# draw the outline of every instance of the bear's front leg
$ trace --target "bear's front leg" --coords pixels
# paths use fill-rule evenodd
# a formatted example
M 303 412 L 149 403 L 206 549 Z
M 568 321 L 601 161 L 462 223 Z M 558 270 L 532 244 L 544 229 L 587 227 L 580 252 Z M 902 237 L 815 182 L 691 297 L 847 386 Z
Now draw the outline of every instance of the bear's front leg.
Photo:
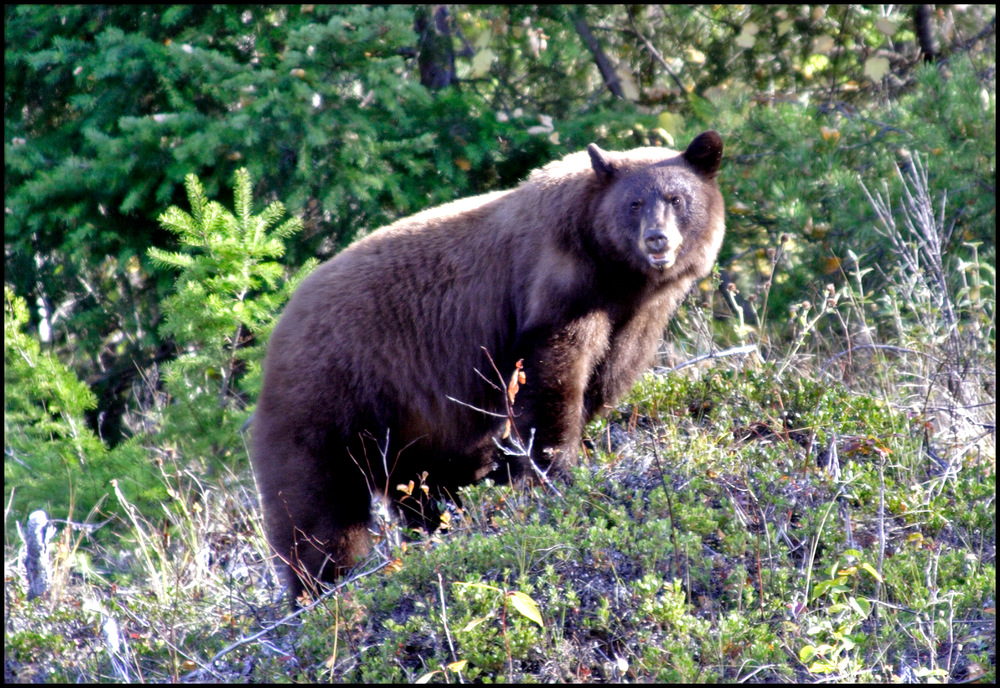
M 513 406 L 514 428 L 525 445 L 534 429 L 534 439 L 531 456 L 538 468 L 546 472 L 551 466 L 556 474 L 564 472 L 567 465 L 576 460 L 585 421 L 584 394 L 596 367 L 607 351 L 610 326 L 606 318 L 594 314 L 579 318 L 560 328 L 535 329 L 520 336 L 515 351 L 516 358 L 524 360 L 525 383 L 520 387 Z M 522 459 L 514 471 L 515 475 L 529 475 L 534 471 L 526 459 Z

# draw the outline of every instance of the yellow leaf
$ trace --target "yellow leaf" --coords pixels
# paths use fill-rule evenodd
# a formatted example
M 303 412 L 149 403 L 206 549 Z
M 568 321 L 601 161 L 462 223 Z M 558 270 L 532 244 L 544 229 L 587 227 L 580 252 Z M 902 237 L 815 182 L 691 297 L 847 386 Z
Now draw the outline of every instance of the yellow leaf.
M 891 36 L 895 34 L 898 29 L 897 25 L 892 21 L 884 17 L 876 20 L 876 29 L 880 32 L 887 36 Z
M 822 125 L 820 128 L 822 138 L 827 142 L 835 143 L 839 139 L 840 135 L 839 131 L 835 129 L 828 128 Z
M 737 46 L 744 49 L 751 49 L 755 44 L 756 39 L 754 35 L 748 33 L 744 30 L 735 40 Z
M 861 565 L 863 569 L 867 571 L 875 578 L 880 582 L 884 582 L 882 576 L 876 571 L 872 565 L 864 561 Z
M 460 157 L 455 160 L 455 163 L 457 167 L 464 171 L 469 171 L 472 165 L 469 160 Z
M 463 627 L 462 632 L 468 632 L 472 630 L 479 625 L 490 618 L 488 617 L 483 617 L 481 618 L 475 619 L 467 623 L 465 627 Z
M 813 47 L 814 52 L 824 54 L 829 52 L 834 47 L 835 43 L 834 39 L 830 36 L 826 35 L 821 35 L 814 38 Z
M 460 660 L 446 665 L 448 669 L 455 672 L 459 672 L 465 669 L 467 664 L 467 660 Z
M 477 37 L 474 42 L 475 48 L 479 50 L 485 49 L 488 45 L 491 40 L 492 36 L 492 32 L 489 28 L 480 33 Z
M 625 99 L 632 101 L 638 101 L 640 96 L 638 85 L 633 77 L 630 69 L 625 64 L 620 64 L 616 70 L 616 74 L 618 77 Z
M 874 81 L 879 81 L 890 71 L 890 67 L 888 59 L 883 57 L 872 57 L 865 61 L 864 74 Z
M 472 76 L 477 77 L 484 76 L 489 70 L 492 63 L 495 58 L 495 53 L 489 49 L 483 49 L 476 54 L 472 61 Z
M 507 387 L 507 392 L 510 403 L 513 404 L 517 393 L 518 393 L 520 385 L 526 379 L 523 370 L 523 359 L 519 359 L 515 364 L 515 371 L 513 372 Z
M 688 61 L 697 64 L 701 64 L 705 62 L 706 58 L 705 54 L 701 51 L 694 48 L 686 48 L 685 51 Z
M 537 605 L 531 597 L 519 591 L 508 592 L 508 597 L 515 608 L 524 616 L 530 620 L 534 621 L 541 626 L 544 626 L 540 613 L 538 609 Z
M 753 22 L 747 22 L 742 28 L 739 36 L 735 40 L 736 45 L 741 48 L 747 49 L 751 48 L 755 45 L 756 35 L 759 31 L 759 26 Z

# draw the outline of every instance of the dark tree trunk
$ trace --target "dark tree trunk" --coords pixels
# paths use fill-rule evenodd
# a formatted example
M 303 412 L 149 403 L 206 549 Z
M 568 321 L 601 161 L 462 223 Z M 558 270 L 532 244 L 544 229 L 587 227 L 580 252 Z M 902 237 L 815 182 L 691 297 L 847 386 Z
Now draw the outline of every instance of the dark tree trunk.
M 452 35 L 447 7 L 441 5 L 436 6 L 419 6 L 415 12 L 414 28 L 418 36 L 418 61 L 421 84 L 432 90 L 440 90 L 456 83 L 455 70 L 455 58 Z
M 914 8 L 914 16 L 915 32 L 924 62 L 932 62 L 936 60 L 938 56 L 938 50 L 934 36 L 932 21 L 934 10 L 932 5 L 916 5 Z
M 580 14 L 573 14 L 573 20 L 575 29 L 586 46 L 592 54 L 604 81 L 608 89 L 618 98 L 625 98 L 619 79 L 610 61 L 584 19 Z

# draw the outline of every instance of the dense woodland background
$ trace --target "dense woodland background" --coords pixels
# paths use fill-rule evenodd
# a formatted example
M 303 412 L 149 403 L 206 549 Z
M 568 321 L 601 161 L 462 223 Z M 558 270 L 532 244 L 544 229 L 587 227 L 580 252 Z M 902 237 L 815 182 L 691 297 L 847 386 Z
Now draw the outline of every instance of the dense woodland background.
M 995 6 L 953 6 L 90 6 L 5 6 L 5 680 L 457 680 L 991 680 L 995 679 Z M 252 414 L 268 332 L 296 284 L 314 265 L 380 225 L 452 199 L 515 185 L 537 166 L 594 142 L 609 150 L 656 144 L 680 149 L 707 127 L 720 130 L 727 146 L 720 181 L 727 204 L 727 235 L 716 276 L 699 285 L 671 326 L 660 363 L 612 418 L 592 425 L 574 484 L 560 495 L 481 485 L 464 496 L 448 533 L 410 533 L 408 548 L 387 520 L 380 573 L 361 578 L 290 625 L 266 565 L 242 428 Z M 37 508 L 53 517 L 54 589 L 27 601 L 17 528 Z M 542 624 L 521 613 L 526 600 L 540 608 Z

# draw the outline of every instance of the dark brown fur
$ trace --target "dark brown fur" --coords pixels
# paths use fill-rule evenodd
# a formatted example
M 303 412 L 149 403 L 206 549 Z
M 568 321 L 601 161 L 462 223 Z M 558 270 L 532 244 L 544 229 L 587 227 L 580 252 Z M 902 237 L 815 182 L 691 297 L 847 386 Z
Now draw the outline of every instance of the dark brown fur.
M 442 494 L 490 475 L 500 480 L 531 474 L 527 461 L 502 457 L 493 445 L 505 423 L 457 402 L 503 413 L 503 396 L 480 377 L 495 378 L 486 350 L 505 377 L 522 358 L 526 380 L 515 402 L 516 426 L 525 439 L 534 428 L 533 460 L 542 468 L 558 470 L 577 455 L 583 425 L 621 397 L 651 360 L 668 319 L 693 283 L 709 273 L 723 238 L 723 202 L 716 180 L 723 142 L 715 132 L 705 132 L 683 153 L 653 147 L 611 154 L 594 146 L 537 170 L 516 189 L 461 200 L 418 214 L 372 233 L 315 270 L 297 290 L 271 337 L 253 430 L 253 461 L 269 542 L 278 556 L 300 572 L 330 581 L 368 552 L 371 494 L 400 497 L 395 487 L 427 472 L 427 483 Z M 293 596 L 302 590 L 299 578 L 289 575 Z

